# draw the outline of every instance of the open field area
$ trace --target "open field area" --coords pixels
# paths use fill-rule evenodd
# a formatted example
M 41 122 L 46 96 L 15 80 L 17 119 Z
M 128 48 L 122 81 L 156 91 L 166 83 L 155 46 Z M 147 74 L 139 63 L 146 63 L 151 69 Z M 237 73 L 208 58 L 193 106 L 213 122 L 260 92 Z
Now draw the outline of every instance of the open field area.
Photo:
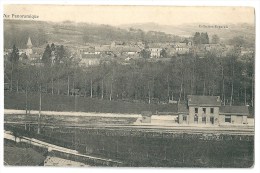
M 141 102 L 136 103 L 123 101 L 122 100 L 114 101 L 104 100 L 92 98 L 79 97 L 60 95 L 42 94 L 42 110 L 51 111 L 61 111 L 65 112 L 66 111 L 70 112 L 74 111 L 79 112 L 93 112 L 110 113 L 139 114 L 143 111 L 152 111 L 153 113 L 158 112 L 177 112 L 177 104 L 155 104 L 139 103 Z M 4 105 L 5 109 L 15 109 L 26 110 L 26 97 L 25 93 L 5 92 L 4 99 Z M 28 93 L 28 110 L 39 110 L 39 93 Z
M 253 163 L 254 143 L 253 132 L 245 133 L 237 133 L 237 129 L 234 134 L 231 129 L 223 129 L 219 130 L 215 129 L 201 128 L 196 130 L 191 127 L 189 129 L 177 128 L 167 128 L 155 129 L 151 127 L 147 127 L 111 126 L 107 125 L 82 127 L 64 126 L 42 126 L 41 134 L 37 134 L 37 124 L 32 124 L 25 129 L 24 124 L 13 124 L 5 123 L 5 130 L 11 131 L 16 133 L 16 135 L 20 135 L 41 140 L 56 145 L 75 150 L 82 154 L 119 160 L 127 166 L 138 166 L 147 167 L 145 166 L 176 167 L 251 167 Z

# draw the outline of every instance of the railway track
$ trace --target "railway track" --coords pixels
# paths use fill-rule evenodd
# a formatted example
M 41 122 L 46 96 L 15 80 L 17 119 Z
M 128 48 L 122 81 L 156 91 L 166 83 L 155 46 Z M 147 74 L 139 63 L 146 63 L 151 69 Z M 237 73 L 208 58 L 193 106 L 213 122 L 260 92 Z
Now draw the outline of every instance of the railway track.
M 241 127 L 229 127 L 207 126 L 201 127 L 191 126 L 169 126 L 147 125 L 136 125 L 126 124 L 128 125 L 122 124 L 70 124 L 68 123 L 66 124 L 41 123 L 42 128 L 50 128 L 55 129 L 59 128 L 76 129 L 92 129 L 112 131 L 123 131 L 130 132 L 134 131 L 141 132 L 145 132 L 166 133 L 179 133 L 200 134 L 219 134 L 240 135 L 248 135 L 253 136 L 254 134 L 254 127 L 247 127 L 249 126 Z M 39 124 L 35 122 L 16 122 L 6 121 L 5 124 L 8 125 L 18 125 L 23 126 L 31 124 L 29 125 L 35 126 Z

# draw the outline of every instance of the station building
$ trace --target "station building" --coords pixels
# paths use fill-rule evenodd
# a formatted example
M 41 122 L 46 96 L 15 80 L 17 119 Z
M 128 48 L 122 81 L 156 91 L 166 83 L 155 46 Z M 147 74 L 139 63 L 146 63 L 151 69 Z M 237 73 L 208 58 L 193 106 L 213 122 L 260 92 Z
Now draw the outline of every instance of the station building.
M 221 105 L 221 101 L 220 96 L 204 96 L 192 95 L 188 95 L 187 98 L 187 103 L 185 104 L 178 103 L 178 123 L 181 124 L 210 124 L 214 125 L 229 124 L 247 124 L 247 118 L 249 114 L 249 111 L 247 106 L 225 106 Z

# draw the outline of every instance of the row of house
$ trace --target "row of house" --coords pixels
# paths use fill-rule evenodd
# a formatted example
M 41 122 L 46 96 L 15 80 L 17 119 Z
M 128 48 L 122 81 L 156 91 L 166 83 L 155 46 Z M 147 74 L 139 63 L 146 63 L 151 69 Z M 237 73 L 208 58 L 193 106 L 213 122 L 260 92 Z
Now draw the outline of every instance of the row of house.
M 114 42 L 113 42 L 109 45 L 94 45 L 86 47 L 81 49 L 81 52 L 84 52 L 84 54 L 106 54 L 111 55 L 120 56 L 124 55 L 131 56 L 131 55 L 136 56 L 144 49 L 149 50 L 150 52 L 150 58 L 161 58 L 162 56 L 162 50 L 166 50 L 165 51 L 168 57 L 173 57 L 173 56 L 189 54 L 190 53 L 195 54 L 200 56 L 204 56 L 206 52 L 211 52 L 217 55 L 218 56 L 226 56 L 228 52 L 233 50 L 234 46 L 230 45 L 218 44 L 209 44 L 193 45 L 192 41 L 187 40 L 182 42 L 162 43 L 149 43 L 146 45 L 140 43 L 132 44 L 119 44 L 119 45 Z M 241 51 L 240 54 L 246 54 L 254 51 L 251 49 L 241 47 Z
M 80 59 L 81 61 L 81 65 L 87 66 L 98 65 L 102 58 L 109 57 L 119 57 L 123 58 L 127 61 L 136 58 L 140 58 L 140 52 L 145 49 L 150 51 L 150 59 L 166 58 L 162 55 L 162 51 L 164 50 L 168 58 L 180 55 L 190 54 L 191 53 L 203 58 L 207 52 L 211 52 L 218 56 L 226 56 L 228 52 L 234 50 L 234 46 L 230 45 L 218 44 L 209 44 L 193 45 L 192 41 L 187 39 L 182 42 L 158 43 L 151 43 L 145 44 L 141 42 L 133 43 L 123 43 L 113 42 L 109 45 L 90 44 L 83 46 L 74 47 L 73 50 Z M 44 48 L 38 48 L 34 47 L 29 36 L 27 43 L 27 48 L 23 49 L 19 49 L 19 54 L 22 58 L 27 58 L 32 61 L 38 61 L 40 60 L 44 50 Z M 241 47 L 239 54 L 242 55 L 251 54 L 254 52 L 252 49 L 246 48 Z M 4 51 L 4 55 L 10 53 L 13 49 L 9 49 Z
M 160 43 L 150 43 L 145 46 L 144 44 L 135 44 L 121 45 L 123 44 L 118 45 L 114 42 L 111 43 L 111 45 L 97 45 L 84 47 L 79 50 L 83 64 L 88 65 L 92 65 L 99 64 L 101 57 L 111 56 L 125 58 L 125 60 L 128 60 L 136 58 L 141 58 L 140 52 L 144 49 L 150 52 L 150 56 L 151 60 L 154 59 L 161 59 L 166 58 L 162 54 L 163 49 L 168 58 L 173 57 L 180 55 L 191 54 L 196 55 L 201 58 L 205 57 L 206 53 L 212 53 L 219 57 L 224 56 L 231 52 L 235 49 L 233 45 L 215 44 L 209 44 L 193 45 L 191 40 L 186 42 Z M 251 49 L 246 49 L 242 47 L 239 53 L 240 55 L 244 55 L 254 51 Z

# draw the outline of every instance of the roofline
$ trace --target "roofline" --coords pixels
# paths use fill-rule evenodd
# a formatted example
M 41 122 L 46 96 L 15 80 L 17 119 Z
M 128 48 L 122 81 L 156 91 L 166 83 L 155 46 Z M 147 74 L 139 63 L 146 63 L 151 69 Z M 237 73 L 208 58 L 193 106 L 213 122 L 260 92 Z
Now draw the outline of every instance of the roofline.
M 198 104 L 188 104 L 188 106 L 194 106 L 203 107 L 201 106 L 205 107 L 209 107 L 214 106 L 219 107 L 223 106 L 221 104 L 217 105 L 212 105 Z
M 190 113 L 188 112 L 177 112 L 178 114 L 185 113 Z
M 227 115 L 225 114 L 234 115 L 242 115 L 240 116 L 245 115 L 249 115 L 249 113 L 227 113 L 219 112 L 220 115 Z

